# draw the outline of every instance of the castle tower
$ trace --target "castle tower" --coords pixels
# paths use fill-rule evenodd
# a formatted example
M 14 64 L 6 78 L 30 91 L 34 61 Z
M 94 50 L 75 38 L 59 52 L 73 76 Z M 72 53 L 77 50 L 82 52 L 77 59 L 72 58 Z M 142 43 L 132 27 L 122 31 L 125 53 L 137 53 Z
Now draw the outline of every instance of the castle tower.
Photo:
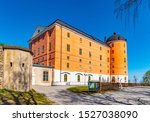
M 110 49 L 110 68 L 111 82 L 118 83 L 116 82 L 123 83 L 128 83 L 128 73 L 127 56 L 127 43 L 126 39 L 122 36 L 115 33 L 111 37 L 107 39 L 106 43 L 109 45 Z

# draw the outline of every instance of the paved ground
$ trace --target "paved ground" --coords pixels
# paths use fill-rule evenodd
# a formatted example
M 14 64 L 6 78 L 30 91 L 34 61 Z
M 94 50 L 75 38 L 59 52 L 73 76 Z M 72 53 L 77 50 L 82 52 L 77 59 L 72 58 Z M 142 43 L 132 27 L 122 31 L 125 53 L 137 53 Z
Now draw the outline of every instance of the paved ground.
M 50 87 L 46 86 L 33 86 L 34 89 L 39 92 L 43 93 L 49 98 L 55 101 L 57 103 L 55 104 L 66 105 L 83 105 L 81 104 L 88 105 L 92 105 L 96 104 L 103 105 L 116 105 L 120 104 L 129 105 L 150 105 L 150 87 L 133 87 L 123 88 L 123 90 L 121 91 L 108 92 L 104 94 L 80 94 L 72 93 L 66 90 L 69 86 L 54 86 Z

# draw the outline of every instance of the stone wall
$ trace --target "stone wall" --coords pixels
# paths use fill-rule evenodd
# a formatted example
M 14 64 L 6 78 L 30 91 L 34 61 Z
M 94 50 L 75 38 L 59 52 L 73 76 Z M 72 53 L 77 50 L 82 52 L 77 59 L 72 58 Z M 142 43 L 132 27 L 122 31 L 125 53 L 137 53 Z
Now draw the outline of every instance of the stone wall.
M 3 64 L 4 60 L 4 56 L 3 53 L 4 55 L 3 51 L 3 47 L 1 45 L 0 48 L 0 88 L 2 88 L 2 85 L 4 73 L 4 68 L 3 70 L 4 66 L 4 62 Z

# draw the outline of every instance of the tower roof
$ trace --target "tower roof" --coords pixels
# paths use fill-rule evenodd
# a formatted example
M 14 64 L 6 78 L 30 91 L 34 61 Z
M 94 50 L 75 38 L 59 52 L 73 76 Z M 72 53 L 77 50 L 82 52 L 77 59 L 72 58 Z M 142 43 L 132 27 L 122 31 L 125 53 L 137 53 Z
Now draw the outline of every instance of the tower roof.
M 122 40 L 126 41 L 126 40 L 123 36 L 119 35 L 114 32 L 114 34 L 107 39 L 106 42 L 107 43 L 114 41 L 117 41 Z

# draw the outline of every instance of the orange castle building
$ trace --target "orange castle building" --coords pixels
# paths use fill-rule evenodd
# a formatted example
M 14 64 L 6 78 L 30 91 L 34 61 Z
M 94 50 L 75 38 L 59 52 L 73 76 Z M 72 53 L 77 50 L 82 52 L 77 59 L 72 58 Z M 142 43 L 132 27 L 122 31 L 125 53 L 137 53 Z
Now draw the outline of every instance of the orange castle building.
M 43 26 L 37 27 L 32 37 L 29 42 L 29 46 L 34 54 L 33 59 L 33 64 L 40 64 L 46 66 L 54 66 L 53 81 L 52 85 L 68 85 L 66 84 L 75 85 L 84 85 L 88 83 L 88 81 L 93 80 L 104 82 L 117 82 L 128 83 L 128 76 L 127 53 L 127 43 L 125 38 L 115 33 L 109 38 L 104 42 L 103 42 L 92 36 L 60 20 L 57 20 L 50 25 L 45 27 Z

